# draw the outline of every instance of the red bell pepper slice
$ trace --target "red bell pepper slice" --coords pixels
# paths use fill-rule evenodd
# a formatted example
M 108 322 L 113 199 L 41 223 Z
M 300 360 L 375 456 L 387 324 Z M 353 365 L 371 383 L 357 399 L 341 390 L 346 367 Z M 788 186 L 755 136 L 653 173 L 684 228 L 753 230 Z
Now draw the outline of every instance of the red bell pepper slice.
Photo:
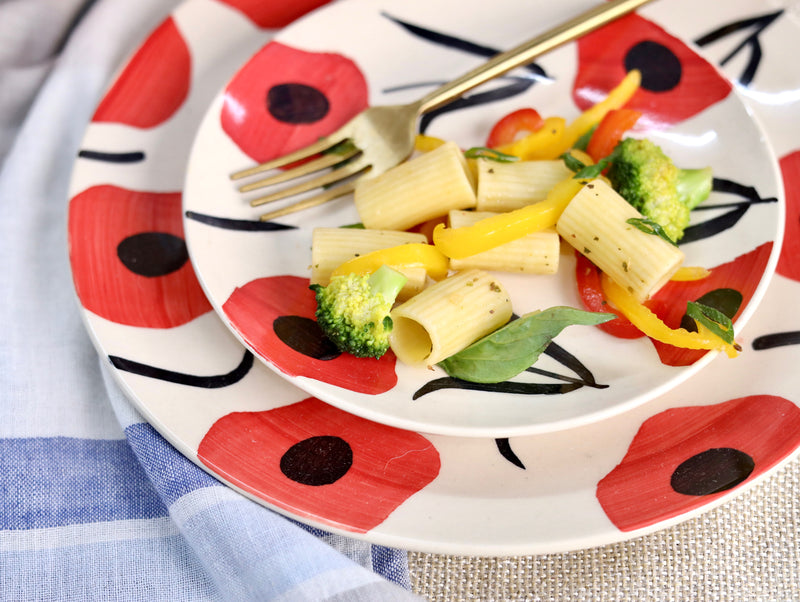
M 631 129 L 642 115 L 640 111 L 625 108 L 609 111 L 603 118 L 592 135 L 586 149 L 588 154 L 597 162 L 611 153 L 627 131 Z
M 625 317 L 608 304 L 602 289 L 601 280 L 601 272 L 593 263 L 580 253 L 576 252 L 576 279 L 579 293 L 586 310 L 596 312 L 609 312 L 614 313 L 619 317 L 597 326 L 607 333 L 620 338 L 632 339 L 641 337 L 645 335 Z
M 496 148 L 513 142 L 518 138 L 520 133 L 532 133 L 538 130 L 542 127 L 544 120 L 538 112 L 532 108 L 522 108 L 506 115 L 497 122 L 490 131 L 486 144 L 487 148 Z

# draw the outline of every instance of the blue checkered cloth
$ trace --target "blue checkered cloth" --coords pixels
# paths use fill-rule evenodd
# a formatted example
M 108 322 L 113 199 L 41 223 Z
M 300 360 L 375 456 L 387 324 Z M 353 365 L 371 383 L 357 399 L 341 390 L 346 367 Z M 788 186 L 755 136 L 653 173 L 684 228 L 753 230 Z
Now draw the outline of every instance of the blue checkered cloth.
M 177 0 L 9 0 L 0 5 L 0 325 L 0 600 L 338 600 L 375 601 L 412 599 L 405 553 L 306 527 L 266 509 L 219 483 L 177 452 L 139 416 L 105 371 L 82 323 L 70 275 L 66 237 L 67 192 L 72 164 L 87 122 L 116 69 L 144 36 L 178 4 Z

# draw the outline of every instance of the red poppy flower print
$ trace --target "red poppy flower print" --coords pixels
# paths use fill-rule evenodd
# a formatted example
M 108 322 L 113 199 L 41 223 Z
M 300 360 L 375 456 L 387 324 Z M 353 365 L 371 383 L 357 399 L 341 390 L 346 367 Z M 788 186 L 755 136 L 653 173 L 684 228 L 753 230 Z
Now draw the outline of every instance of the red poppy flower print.
M 731 92 L 732 86 L 717 70 L 678 39 L 666 32 L 660 27 L 636 14 L 630 14 L 581 38 L 577 43 L 579 64 L 572 95 L 578 107 L 584 110 L 602 98 L 634 68 L 642 72 L 642 85 L 625 107 L 644 113 L 640 123 L 651 128 L 661 128 L 686 120 L 723 99 Z
M 756 395 L 735 399 L 715 405 L 675 408 L 659 413 L 644 422 L 635 436 L 621 462 L 597 484 L 596 496 L 607 516 L 621 531 L 633 531 L 682 515 L 716 500 L 735 487 L 766 472 L 793 453 L 800 435 L 800 408 L 783 398 L 767 395 Z
M 800 151 L 796 151 L 780 159 L 780 165 L 783 177 L 786 202 L 786 225 L 782 248 L 777 266 L 777 273 L 796 281 L 800 281 Z
M 367 84 L 357 66 L 350 60 L 338 54 L 306 52 L 272 41 L 255 55 L 232 79 L 225 91 L 221 117 L 222 128 L 240 149 L 257 162 L 263 162 L 303 147 L 332 132 L 366 107 L 368 101 Z
M 146 328 L 173 328 L 212 310 L 190 264 L 184 239 L 180 193 L 159 193 L 134 191 L 109 185 L 91 187 L 77 195 L 70 201 L 68 230 L 70 242 L 70 258 L 76 291 L 84 308 L 112 322 Z
M 295 0 L 291 2 L 266 2 L 262 0 L 217 0 L 222 3 L 228 5 L 246 15 L 248 19 L 261 28 L 270 29 L 282 28 L 301 16 L 312 10 L 329 2 L 331 0 Z
M 215 472 L 235 485 L 280 508 L 301 516 L 322 520 L 328 524 L 355 532 L 366 532 L 383 522 L 400 504 L 430 483 L 440 472 L 440 459 L 435 447 L 420 434 L 373 423 L 337 409 L 314 398 L 309 398 L 294 404 L 263 412 L 232 413 L 217 420 L 198 446 L 198 459 Z
M 191 58 L 188 47 L 172 18 L 167 18 L 150 36 L 132 58 L 99 105 L 93 118 L 94 122 L 111 122 L 124 124 L 139 128 L 152 128 L 164 122 L 174 114 L 186 99 L 190 88 Z
M 292 376 L 304 376 L 361 393 L 378 394 L 389 390 L 398 383 L 395 371 L 396 356 L 390 351 L 380 358 L 358 358 L 339 351 L 322 333 L 315 320 L 316 302 L 315 295 L 309 288 L 309 279 L 286 275 L 254 280 L 235 290 L 224 304 L 223 309 L 231 324 L 260 356 L 268 358 L 278 369 Z

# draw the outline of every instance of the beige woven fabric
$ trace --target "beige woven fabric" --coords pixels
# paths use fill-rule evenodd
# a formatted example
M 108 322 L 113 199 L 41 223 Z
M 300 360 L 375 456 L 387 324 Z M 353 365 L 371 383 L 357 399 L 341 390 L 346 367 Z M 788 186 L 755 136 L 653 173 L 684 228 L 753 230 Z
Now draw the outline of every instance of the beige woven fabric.
M 409 554 L 413 590 L 433 602 L 471 600 L 490 601 L 640 601 L 651 600 L 669 602 L 719 601 L 746 602 L 752 601 L 787 602 L 800 600 L 800 460 L 796 460 L 748 491 L 716 509 L 669 529 L 625 542 L 571 553 L 501 558 L 484 558 L 415 553 Z

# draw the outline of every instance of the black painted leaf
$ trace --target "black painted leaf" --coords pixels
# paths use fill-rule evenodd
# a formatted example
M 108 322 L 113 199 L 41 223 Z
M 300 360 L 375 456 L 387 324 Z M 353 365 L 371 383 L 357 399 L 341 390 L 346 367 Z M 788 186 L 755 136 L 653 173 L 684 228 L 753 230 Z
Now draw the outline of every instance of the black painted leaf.
M 582 387 L 583 383 L 532 383 L 508 381 L 495 383 L 476 383 L 452 377 L 444 377 L 430 381 L 418 389 L 411 398 L 415 400 L 425 395 L 443 389 L 458 389 L 495 393 L 533 395 L 550 395 L 565 394 Z
M 494 440 L 497 448 L 502 457 L 514 465 L 524 470 L 525 466 L 524 464 L 512 449 L 508 438 L 498 438 Z

